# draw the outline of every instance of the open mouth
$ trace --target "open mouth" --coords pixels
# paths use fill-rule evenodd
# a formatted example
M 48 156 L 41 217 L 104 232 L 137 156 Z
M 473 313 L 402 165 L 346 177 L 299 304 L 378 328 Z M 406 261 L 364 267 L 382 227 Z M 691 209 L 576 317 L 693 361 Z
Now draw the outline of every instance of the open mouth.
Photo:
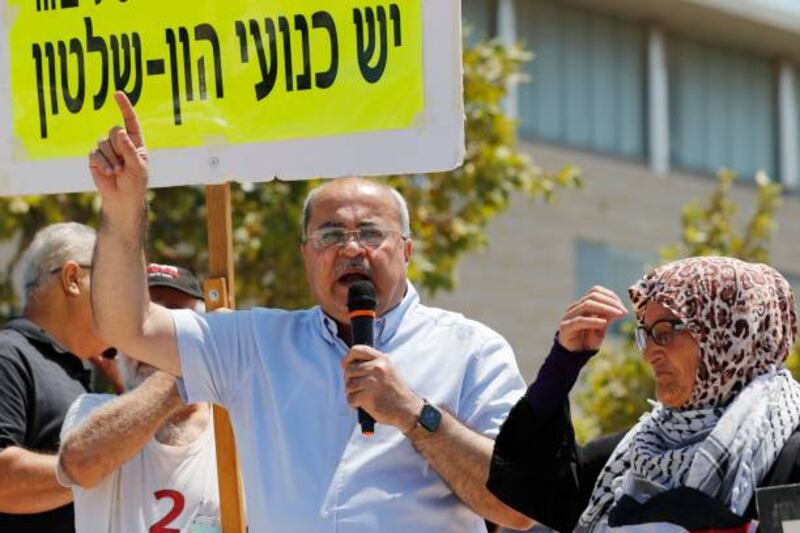
M 344 274 L 338 278 L 338 282 L 349 286 L 357 281 L 371 281 L 370 277 L 364 273 L 360 272 L 351 272 Z

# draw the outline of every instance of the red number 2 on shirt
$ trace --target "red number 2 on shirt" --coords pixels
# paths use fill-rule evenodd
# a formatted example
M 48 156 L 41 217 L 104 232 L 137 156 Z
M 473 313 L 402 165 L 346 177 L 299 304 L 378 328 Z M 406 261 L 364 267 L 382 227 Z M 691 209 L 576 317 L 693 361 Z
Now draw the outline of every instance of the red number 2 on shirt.
M 172 522 L 180 516 L 185 506 L 185 499 L 181 492 L 173 490 L 160 490 L 154 493 L 157 500 L 168 498 L 172 499 L 173 503 L 172 509 L 159 521 L 150 527 L 149 533 L 180 533 L 179 529 L 166 527 Z

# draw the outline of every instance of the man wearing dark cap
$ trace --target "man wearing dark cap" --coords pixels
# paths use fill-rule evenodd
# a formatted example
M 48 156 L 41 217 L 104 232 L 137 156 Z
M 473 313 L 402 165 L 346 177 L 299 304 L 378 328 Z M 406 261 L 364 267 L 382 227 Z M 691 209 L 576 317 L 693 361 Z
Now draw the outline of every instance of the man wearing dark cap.
M 197 310 L 198 305 L 204 308 L 203 301 L 204 295 L 200 284 L 196 277 L 187 269 L 180 267 L 151 263 L 147 269 L 149 291 L 151 299 L 160 301 L 166 308 L 177 309 L 188 309 Z
M 59 481 L 74 491 L 76 531 L 120 533 L 128 531 L 218 531 L 219 504 L 211 409 L 208 403 L 184 405 L 178 393 L 173 376 L 120 354 L 117 361 L 127 392 L 119 397 L 101 394 L 86 394 L 77 399 L 68 412 L 62 430 L 62 442 L 58 465 Z M 204 310 L 202 289 L 194 275 L 186 269 L 168 265 L 150 264 L 147 269 L 149 292 L 152 300 L 172 309 Z

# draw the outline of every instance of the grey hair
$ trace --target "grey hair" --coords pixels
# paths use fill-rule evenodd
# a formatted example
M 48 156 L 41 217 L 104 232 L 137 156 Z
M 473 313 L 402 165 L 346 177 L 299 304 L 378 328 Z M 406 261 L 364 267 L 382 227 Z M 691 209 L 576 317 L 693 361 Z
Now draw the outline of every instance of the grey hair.
M 53 271 L 62 267 L 66 262 L 71 260 L 83 265 L 91 265 L 96 235 L 94 228 L 78 223 L 70 222 L 50 225 L 38 231 L 35 235 L 31 243 L 24 253 L 21 260 L 21 296 L 23 309 L 50 277 Z
M 389 192 L 397 204 L 398 210 L 400 217 L 402 235 L 406 237 L 410 236 L 410 218 L 408 206 L 404 197 L 394 188 L 382 183 L 362 178 L 344 178 L 356 180 L 371 184 Z M 332 180 L 312 189 L 307 195 L 304 201 L 302 215 L 302 220 L 303 236 L 306 234 L 311 217 L 311 212 L 314 202 L 319 194 L 326 188 L 336 182 Z

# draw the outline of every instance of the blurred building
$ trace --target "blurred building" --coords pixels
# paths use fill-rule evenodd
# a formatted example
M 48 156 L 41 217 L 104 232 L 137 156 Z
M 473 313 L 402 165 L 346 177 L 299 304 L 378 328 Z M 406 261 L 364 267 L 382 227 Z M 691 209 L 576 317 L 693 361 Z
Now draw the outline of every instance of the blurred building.
M 463 0 L 464 23 L 472 27 L 471 41 L 488 36 L 523 44 L 537 55 L 526 67 L 531 80 L 517 88 L 508 107 L 518 118 L 522 148 L 540 165 L 551 170 L 570 164 L 582 167 L 586 188 L 561 194 L 555 205 L 534 205 L 518 197 L 509 211 L 495 220 L 489 231 L 490 249 L 465 258 L 460 269 L 460 286 L 455 292 L 438 296 L 434 302 L 484 321 L 505 335 L 514 346 L 525 377 L 531 380 L 547 351 L 561 313 L 571 299 L 597 283 L 622 292 L 657 260 L 660 248 L 680 240 L 680 210 L 688 201 L 709 195 L 718 169 L 730 168 L 739 176 L 734 197 L 741 203 L 743 221 L 755 202 L 754 178 L 759 169 L 788 189 L 778 220 L 781 227 L 772 249 L 772 262 L 800 289 L 800 84 L 800 8 L 796 2 L 773 0 L 480 0 Z

